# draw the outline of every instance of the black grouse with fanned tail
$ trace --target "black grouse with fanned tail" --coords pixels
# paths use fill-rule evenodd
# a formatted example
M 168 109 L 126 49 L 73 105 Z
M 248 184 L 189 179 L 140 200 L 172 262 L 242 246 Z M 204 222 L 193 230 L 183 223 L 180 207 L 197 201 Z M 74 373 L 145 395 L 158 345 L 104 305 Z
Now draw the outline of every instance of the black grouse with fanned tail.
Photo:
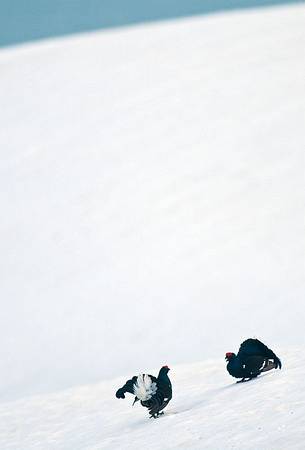
M 133 404 L 139 400 L 142 406 L 148 408 L 151 417 L 156 418 L 163 413 L 163 409 L 167 406 L 172 397 L 172 386 L 168 374 L 169 369 L 167 366 L 163 366 L 160 370 L 157 378 L 151 375 L 143 374 L 133 377 L 124 384 L 121 388 L 117 390 L 116 395 L 117 398 L 125 398 L 125 393 L 130 393 L 136 396 Z
M 282 365 L 280 360 L 275 353 L 259 340 L 249 338 L 241 344 L 237 355 L 230 352 L 226 353 L 226 360 L 228 361 L 227 370 L 231 376 L 242 379 L 238 382 L 248 381 L 256 377 L 263 372 L 278 368 L 281 369 Z

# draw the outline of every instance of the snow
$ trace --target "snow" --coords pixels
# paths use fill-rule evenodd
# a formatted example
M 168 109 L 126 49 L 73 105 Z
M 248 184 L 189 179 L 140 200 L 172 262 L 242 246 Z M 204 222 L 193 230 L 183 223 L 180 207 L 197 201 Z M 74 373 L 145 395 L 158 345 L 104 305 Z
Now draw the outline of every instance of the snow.
M 305 363 L 304 353 L 289 350 L 282 355 L 285 365 L 281 371 L 274 371 L 248 383 L 238 384 L 224 371 L 224 361 L 212 360 L 190 365 L 173 367 L 169 373 L 174 385 L 174 396 L 167 408 L 164 416 L 157 419 L 149 419 L 148 410 L 137 404 L 132 407 L 133 398 L 129 393 L 124 400 L 114 399 L 114 391 L 126 381 L 122 378 L 67 390 L 63 392 L 34 397 L 5 404 L 0 407 L 0 439 L 1 449 L 25 449 L 30 450 L 40 448 L 47 450 L 89 450 L 145 449 L 162 448 L 166 449 L 227 450 L 231 449 L 264 450 L 276 450 L 283 449 L 304 450 L 304 419 L 305 394 L 302 388 Z
M 0 367 L 2 450 L 136 448 L 154 448 L 161 438 L 164 448 L 223 450 L 229 449 L 292 450 L 301 448 L 304 410 L 302 383 L 304 343 L 304 185 L 305 49 L 304 4 L 189 19 L 47 41 L 0 51 L 1 128 L 0 133 L 1 270 Z M 146 411 L 115 399 L 113 393 L 119 382 L 142 371 L 157 371 L 162 364 L 171 365 L 175 396 L 164 419 L 149 422 Z M 226 372 L 222 355 L 228 351 L 236 351 L 242 339 L 257 336 L 283 358 L 284 368 L 245 386 L 236 385 Z

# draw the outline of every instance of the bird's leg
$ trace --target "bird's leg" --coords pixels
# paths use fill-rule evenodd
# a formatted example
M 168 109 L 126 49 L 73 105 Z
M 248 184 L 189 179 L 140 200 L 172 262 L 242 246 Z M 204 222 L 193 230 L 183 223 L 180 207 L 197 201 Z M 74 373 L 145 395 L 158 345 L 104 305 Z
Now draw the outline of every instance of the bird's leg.
M 254 374 L 256 375 L 251 375 L 247 380 L 246 377 L 245 377 L 235 383 L 239 383 L 246 382 L 250 381 L 258 376 L 260 374 Z
M 257 376 L 261 373 L 255 373 L 257 374 L 252 374 L 250 378 L 249 377 L 249 381 L 252 379 L 257 378 Z
M 245 377 L 240 380 L 235 383 L 241 383 L 246 382 L 251 380 L 252 378 L 245 379 L 247 378 Z
M 243 379 L 237 381 L 236 383 L 241 383 L 246 381 L 245 378 L 241 378 Z
M 151 415 L 150 418 L 154 418 L 155 419 L 162 415 L 164 415 L 164 414 L 163 410 L 162 412 L 158 412 Z

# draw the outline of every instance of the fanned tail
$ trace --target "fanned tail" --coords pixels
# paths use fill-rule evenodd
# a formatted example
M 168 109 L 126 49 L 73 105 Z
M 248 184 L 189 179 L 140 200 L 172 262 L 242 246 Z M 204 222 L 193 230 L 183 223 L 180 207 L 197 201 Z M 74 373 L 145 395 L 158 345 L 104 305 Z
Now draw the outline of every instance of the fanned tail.
M 143 401 L 147 401 L 151 399 L 153 395 L 155 395 L 157 391 L 157 387 L 156 383 L 152 381 L 151 377 L 149 375 L 145 374 L 144 375 L 140 374 L 137 378 L 137 380 L 133 388 L 134 394 L 139 400 Z

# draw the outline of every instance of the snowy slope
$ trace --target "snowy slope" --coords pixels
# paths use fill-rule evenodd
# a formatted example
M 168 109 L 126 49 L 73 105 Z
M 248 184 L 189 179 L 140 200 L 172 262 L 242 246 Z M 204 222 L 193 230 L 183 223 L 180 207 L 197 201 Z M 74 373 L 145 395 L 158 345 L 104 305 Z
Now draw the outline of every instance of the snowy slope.
M 5 404 L 0 407 L 0 448 L 7 450 L 37 450 L 119 450 L 161 449 L 214 450 L 304 450 L 305 398 L 303 376 L 305 368 L 304 351 L 289 351 L 281 355 L 286 363 L 282 371 L 274 371 L 248 383 L 236 384 L 224 370 L 224 361 L 212 360 L 197 364 L 173 367 L 169 374 L 174 384 L 174 398 L 167 408 L 164 416 L 156 420 L 148 418 L 147 410 L 139 405 L 132 406 L 132 396 L 126 396 L 125 400 L 115 400 L 114 391 L 126 381 L 122 379 L 71 389 L 60 393 L 44 395 Z
M 0 51 L 1 126 L 0 131 L 1 272 L 0 361 L 0 450 L 133 450 L 142 449 L 227 450 L 300 450 L 304 448 L 305 408 L 304 385 L 304 221 L 305 13 L 305 6 L 252 11 L 145 26 L 41 43 Z M 164 362 L 170 365 L 175 395 L 164 417 L 154 421 L 141 406 L 131 407 L 132 398 L 119 402 L 113 394 L 128 377 L 141 371 L 155 373 Z M 277 352 L 283 361 L 283 368 L 244 385 L 236 385 L 225 371 L 224 352 L 237 350 L 242 339 L 256 335 Z
M 255 335 L 274 348 L 304 345 L 304 227 L 305 7 L 296 6 L 184 20 L 88 35 L 0 51 L 0 94 L 1 98 L 0 163 L 1 240 L 0 395 L 3 400 L 16 400 L 32 394 L 38 395 L 160 366 L 192 362 L 217 357 L 222 358 L 225 351 L 236 349 L 243 338 Z M 29 439 L 28 449 L 37 438 L 39 448 L 40 433 L 60 433 L 64 413 L 76 414 L 70 433 L 82 426 L 83 418 L 70 410 L 70 392 L 31 400 L 2 405 L 7 422 L 6 432 L 15 432 L 11 448 L 16 448 L 20 433 L 39 433 Z M 71 392 L 71 402 L 84 400 L 86 389 L 95 397 L 95 413 L 105 400 L 111 418 L 125 407 L 99 396 L 99 386 Z M 82 437 L 73 448 L 101 448 L 95 433 L 85 445 Z M 31 423 L 15 426 L 11 414 L 13 406 L 17 418 L 23 413 Z M 222 376 L 215 363 L 215 390 L 223 386 Z M 192 369 L 185 368 L 185 386 L 192 382 Z M 37 408 L 50 419 L 46 421 L 28 411 Z M 129 429 L 130 411 L 123 414 L 123 429 Z M 60 416 L 54 418 L 54 431 L 49 409 L 56 408 Z M 206 427 L 207 410 L 195 427 Z M 170 407 L 180 411 L 182 397 Z M 95 418 L 97 433 L 102 433 L 99 418 Z M 59 442 L 66 449 L 70 438 Z M 62 425 L 68 431 L 70 420 Z

